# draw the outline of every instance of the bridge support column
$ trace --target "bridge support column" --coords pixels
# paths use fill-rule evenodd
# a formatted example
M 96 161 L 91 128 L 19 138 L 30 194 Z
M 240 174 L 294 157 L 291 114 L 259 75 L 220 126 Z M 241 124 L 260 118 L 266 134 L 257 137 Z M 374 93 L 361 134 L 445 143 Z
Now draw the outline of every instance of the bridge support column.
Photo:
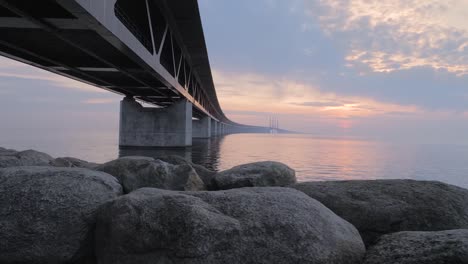
M 211 136 L 211 125 L 212 121 L 210 117 L 205 117 L 198 120 L 192 120 L 193 136 L 193 138 L 210 138 Z
M 120 118 L 119 145 L 123 147 L 183 147 L 192 145 L 192 105 L 189 101 L 185 100 L 178 102 L 167 108 L 146 108 L 130 97 L 126 97 L 121 101 Z
M 213 119 L 211 121 L 211 137 L 215 137 L 218 136 L 218 128 L 219 122 Z

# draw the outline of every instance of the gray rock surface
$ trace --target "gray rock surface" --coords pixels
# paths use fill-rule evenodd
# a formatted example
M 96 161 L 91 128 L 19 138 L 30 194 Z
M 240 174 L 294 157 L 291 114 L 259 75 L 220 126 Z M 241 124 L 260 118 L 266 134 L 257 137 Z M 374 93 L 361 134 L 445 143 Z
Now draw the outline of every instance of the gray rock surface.
M 81 168 L 86 168 L 93 169 L 100 165 L 99 164 L 85 161 L 83 160 L 71 157 L 62 157 L 54 159 L 50 164 L 53 166 L 58 167 Z
M 199 176 L 203 181 L 205 185 L 207 190 L 214 190 L 215 188 L 214 178 L 216 174 L 216 172 L 208 169 L 203 166 L 199 165 L 187 160 L 180 156 L 174 155 L 168 155 L 164 156 L 160 156 L 156 157 L 155 158 L 174 165 L 189 165 L 193 167 Z
M 204 190 L 205 188 L 203 182 L 192 167 L 188 165 L 173 165 L 162 161 L 147 157 L 135 157 L 124 157 L 106 163 L 96 167 L 97 170 L 106 172 L 116 177 L 122 185 L 125 193 L 129 193 L 137 189 L 145 187 L 151 187 L 170 190 L 180 190 L 191 191 Z
M 99 213 L 96 231 L 96 252 L 99 264 L 168 263 L 178 264 L 247 263 L 310 263 L 319 264 L 360 263 L 364 254 L 364 245 L 357 230 L 350 224 L 336 215 L 322 204 L 300 192 L 287 188 L 268 187 L 264 188 L 246 188 L 223 191 L 199 192 L 179 192 L 148 188 L 140 189 L 106 204 Z
M 40 152 L 33 150 L 27 150 L 18 152 L 10 150 L 1 151 L 0 160 L 0 168 L 3 168 L 19 166 L 48 166 L 53 159 L 50 155 Z
M 24 167 L 0 169 L 0 263 L 72 263 L 94 258 L 93 247 L 93 231 L 96 219 L 96 213 L 99 206 L 122 193 L 121 188 L 116 179 L 110 175 L 100 172 L 83 169 L 60 168 L 48 167 Z
M 215 181 L 217 188 L 221 190 L 246 187 L 256 187 L 279 186 L 287 186 L 296 182 L 295 171 L 286 165 L 278 162 L 268 161 L 263 162 L 258 162 L 240 165 L 219 173 L 215 177 Z
M 382 236 L 376 245 L 370 248 L 367 253 L 364 264 L 468 264 L 468 230 L 463 229 L 455 230 L 429 232 L 400 232 Z
M 7 148 L 0 147 L 0 156 L 7 155 L 11 155 L 18 152 L 18 151 L 11 149 L 5 149 Z
M 20 162 L 18 158 L 13 155 L 0 155 L 0 168 L 4 168 L 11 167 L 20 166 Z
M 455 186 L 432 181 L 398 180 L 368 180 L 364 181 L 309 182 L 296 184 L 291 187 L 304 192 L 311 197 L 318 200 L 337 214 L 351 223 L 359 230 L 367 246 L 373 244 L 380 235 L 402 231 L 432 231 L 468 228 L 468 190 Z

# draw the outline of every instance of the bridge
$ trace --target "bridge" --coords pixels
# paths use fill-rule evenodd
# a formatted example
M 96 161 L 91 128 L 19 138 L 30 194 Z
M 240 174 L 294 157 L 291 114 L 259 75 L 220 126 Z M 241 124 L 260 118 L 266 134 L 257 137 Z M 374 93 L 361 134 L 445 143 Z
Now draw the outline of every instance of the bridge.
M 0 0 L 0 55 L 125 96 L 120 104 L 120 120 L 119 143 L 120 147 L 175 147 L 192 145 L 192 138 L 206 138 L 231 133 L 268 133 L 271 128 L 243 125 L 232 121 L 225 116 L 218 101 L 211 71 L 197 0 Z M 152 105 L 152 107 L 145 106 L 141 102 Z

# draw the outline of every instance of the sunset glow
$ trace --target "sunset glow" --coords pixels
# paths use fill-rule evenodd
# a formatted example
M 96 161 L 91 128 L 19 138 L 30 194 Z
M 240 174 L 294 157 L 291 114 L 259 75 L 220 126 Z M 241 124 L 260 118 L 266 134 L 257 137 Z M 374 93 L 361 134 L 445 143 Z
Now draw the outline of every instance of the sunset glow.
M 258 1 L 223 1 L 199 0 L 200 9 L 215 87 L 221 106 L 229 118 L 239 123 L 268 125 L 269 116 L 277 115 L 281 128 L 324 136 L 388 137 L 394 139 L 412 135 L 421 130 L 430 131 L 431 140 L 468 140 L 460 125 L 468 122 L 468 91 L 466 87 L 468 80 L 468 3 L 463 0 L 412 0 L 408 1 L 342 0 L 282 1 L 278 0 Z M 20 107 L 38 114 L 69 106 L 81 115 L 87 115 L 90 110 L 97 119 L 100 111 L 106 112 L 103 123 L 109 122 L 109 126 L 117 126 L 118 116 L 108 119 L 109 114 L 118 111 L 121 96 L 17 62 L 2 58 L 0 62 L 1 94 L 6 95 L 0 105 L 5 109 Z M 17 120 L 8 113 L 8 120 Z M 5 111 L 0 111 L 0 115 L 7 115 Z M 62 119 L 69 120 L 65 114 Z

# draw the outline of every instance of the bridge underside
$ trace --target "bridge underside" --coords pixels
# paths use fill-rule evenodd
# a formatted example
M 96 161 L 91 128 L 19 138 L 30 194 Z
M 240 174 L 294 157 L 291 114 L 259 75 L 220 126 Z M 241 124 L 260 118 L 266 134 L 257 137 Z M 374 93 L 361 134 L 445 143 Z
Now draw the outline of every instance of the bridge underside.
M 197 0 L 34 0 L 0 0 L 0 54 L 7 57 L 114 92 L 144 102 L 157 106 L 160 110 L 141 108 L 139 122 L 122 122 L 122 117 L 127 115 L 128 108 L 121 107 L 121 146 L 141 145 L 158 146 L 184 146 L 191 145 L 192 124 L 196 129 L 196 137 L 204 137 L 218 135 L 228 132 L 258 132 L 258 127 L 245 126 L 232 122 L 224 115 L 218 102 L 212 78 L 198 7 Z M 181 105 L 192 107 L 180 115 L 165 115 Z M 154 140 L 145 141 L 138 139 L 138 133 L 143 133 L 147 139 L 153 133 Z M 167 135 L 186 133 L 178 140 L 174 140 Z M 173 129 L 169 129 L 171 122 L 181 124 Z M 152 127 L 151 131 L 143 131 L 142 127 Z M 158 121 L 151 121 L 149 111 Z M 154 124 L 159 124 L 159 128 L 155 129 Z M 126 134 L 122 135 L 124 129 Z
M 81 7 L 72 1 L 61 1 L 62 5 L 57 2 L 49 0 L 37 0 L 33 1 L 15 0 L 13 1 L 0 1 L 0 53 L 5 56 L 63 75 L 121 94 L 133 96 L 143 101 L 165 107 L 172 104 L 185 97 L 155 71 L 151 69 L 123 43 L 109 33 L 98 21 L 89 22 L 90 15 L 83 11 Z M 168 41 L 166 50 L 172 50 L 173 41 Z M 165 56 L 174 56 L 170 54 Z

